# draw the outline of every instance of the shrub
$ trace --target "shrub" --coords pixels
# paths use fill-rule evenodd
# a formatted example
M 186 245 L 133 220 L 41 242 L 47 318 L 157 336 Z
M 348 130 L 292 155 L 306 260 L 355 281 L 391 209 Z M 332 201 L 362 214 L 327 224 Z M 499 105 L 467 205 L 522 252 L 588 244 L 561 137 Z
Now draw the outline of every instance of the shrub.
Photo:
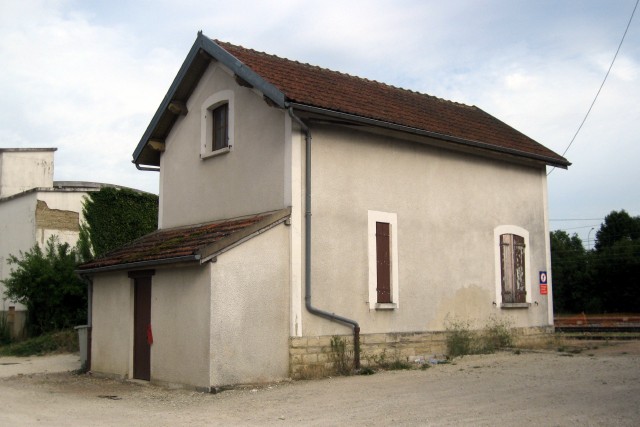
M 10 299 L 25 305 L 28 311 L 27 326 L 30 335 L 35 336 L 47 332 L 65 329 L 86 322 L 86 311 L 87 303 L 86 286 L 82 280 L 75 274 L 78 258 L 76 251 L 70 248 L 68 244 L 59 244 L 56 236 L 52 236 L 46 243 L 44 250 L 37 245 L 25 253 L 20 252 L 20 258 L 13 255 L 8 258 L 8 263 L 15 266 L 9 277 L 3 282 L 6 286 L 6 296 Z

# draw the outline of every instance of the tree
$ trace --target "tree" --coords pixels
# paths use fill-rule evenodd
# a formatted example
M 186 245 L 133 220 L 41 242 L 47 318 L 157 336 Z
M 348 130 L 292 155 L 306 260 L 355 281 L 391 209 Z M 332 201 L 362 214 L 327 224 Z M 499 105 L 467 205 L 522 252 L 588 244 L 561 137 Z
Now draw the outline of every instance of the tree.
M 596 242 L 594 254 L 594 280 L 596 284 L 595 292 L 600 295 L 603 302 L 603 312 L 637 312 L 640 306 L 640 287 L 638 281 L 640 274 L 640 216 L 632 217 L 625 210 L 611 212 L 606 216 L 602 225 L 596 234 Z
M 632 217 L 624 210 L 618 211 L 613 211 L 605 217 L 604 222 L 600 228 L 596 233 L 596 240 L 595 247 L 596 251 L 601 251 L 607 248 L 613 247 L 617 242 L 625 240 L 628 241 L 640 241 L 640 216 Z
M 586 251 L 580 238 L 575 233 L 571 236 L 564 231 L 558 230 L 550 233 L 552 270 L 554 291 L 554 310 L 559 313 L 595 312 L 600 310 L 602 303 L 598 294 L 593 292 L 593 282 L 591 277 L 590 260 L 590 254 Z
M 28 320 L 27 327 L 30 335 L 35 336 L 46 332 L 68 328 L 80 324 L 85 323 L 87 302 L 86 285 L 74 272 L 79 261 L 78 253 L 67 244 L 60 244 L 56 236 L 52 236 L 46 243 L 44 251 L 37 245 L 25 253 L 20 252 L 19 258 L 11 254 L 8 260 L 9 264 L 15 266 L 8 279 L 2 282 L 6 285 L 5 297 L 25 305 L 28 310 Z
M 90 193 L 85 199 L 83 206 L 83 214 L 85 222 L 81 227 L 78 249 L 85 260 L 103 255 L 111 250 L 117 248 L 157 229 L 158 211 L 158 196 L 126 189 L 121 189 L 106 187 L 98 191 Z
M 603 298 L 603 311 L 620 313 L 627 312 L 638 312 L 640 305 L 640 287 L 638 281 L 640 274 L 640 240 L 619 240 L 612 245 L 594 253 L 594 278 L 597 285 L 596 292 Z

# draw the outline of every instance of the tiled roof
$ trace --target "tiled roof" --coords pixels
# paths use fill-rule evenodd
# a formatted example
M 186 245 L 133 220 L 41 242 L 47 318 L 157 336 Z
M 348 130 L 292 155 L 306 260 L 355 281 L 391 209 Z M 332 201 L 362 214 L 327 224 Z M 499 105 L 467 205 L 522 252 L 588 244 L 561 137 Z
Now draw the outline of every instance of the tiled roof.
M 129 266 L 161 264 L 166 262 L 195 261 L 202 261 L 215 255 L 231 245 L 249 237 L 254 233 L 279 223 L 289 216 L 290 211 L 286 209 L 272 213 L 257 214 L 253 216 L 212 222 L 193 226 L 159 230 L 144 236 L 99 258 L 81 265 L 78 269 L 80 273 L 99 270 L 105 270 Z
M 570 165 L 566 159 L 475 106 L 470 106 L 445 100 L 432 96 L 310 65 L 286 59 L 216 40 L 217 44 L 283 93 L 288 101 L 412 128 L 463 140 L 485 144 L 490 147 L 501 148 L 544 157 L 562 165 Z

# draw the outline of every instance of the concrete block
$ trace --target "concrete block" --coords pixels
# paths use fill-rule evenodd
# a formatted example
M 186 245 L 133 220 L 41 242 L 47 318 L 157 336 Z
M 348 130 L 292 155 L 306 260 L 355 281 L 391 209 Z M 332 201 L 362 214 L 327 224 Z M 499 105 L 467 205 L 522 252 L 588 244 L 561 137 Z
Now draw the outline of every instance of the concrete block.
M 367 344 L 381 344 L 386 343 L 386 334 L 366 334 L 368 335 L 361 336 L 362 343 L 363 342 Z
M 290 338 L 290 347 L 294 348 L 307 347 L 308 345 L 308 341 L 306 337 L 292 337 L 294 338 Z
M 304 364 L 310 364 L 317 363 L 318 361 L 318 355 L 316 354 L 307 354 L 302 356 L 302 360 Z

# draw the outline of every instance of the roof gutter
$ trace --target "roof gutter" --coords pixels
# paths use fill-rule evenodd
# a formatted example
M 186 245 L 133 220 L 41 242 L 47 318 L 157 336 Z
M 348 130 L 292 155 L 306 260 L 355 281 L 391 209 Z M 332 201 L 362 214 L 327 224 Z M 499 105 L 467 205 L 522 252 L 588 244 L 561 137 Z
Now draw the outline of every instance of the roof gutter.
M 159 172 L 160 170 L 160 168 L 158 167 L 154 167 L 142 166 L 134 161 L 132 161 L 135 165 L 138 170 L 143 171 L 152 171 Z
M 288 109 L 289 116 L 300 125 L 305 135 L 306 148 L 305 171 L 305 304 L 307 311 L 314 315 L 352 326 L 354 333 L 354 361 L 355 369 L 360 369 L 360 351 L 359 338 L 360 328 L 357 321 L 314 307 L 311 301 L 311 141 L 312 139 L 309 127 L 298 117 L 293 113 L 293 107 L 289 106 Z
M 447 141 L 471 147 L 523 157 L 543 162 L 551 166 L 567 169 L 572 164 L 567 161 L 563 162 L 553 158 L 546 156 L 529 153 L 520 150 L 501 147 L 477 141 L 459 138 L 439 133 L 379 120 L 356 115 L 303 104 L 294 103 L 290 103 L 291 108 L 296 108 L 297 110 L 320 114 L 358 123 L 395 130 L 417 135 L 424 136 Z

